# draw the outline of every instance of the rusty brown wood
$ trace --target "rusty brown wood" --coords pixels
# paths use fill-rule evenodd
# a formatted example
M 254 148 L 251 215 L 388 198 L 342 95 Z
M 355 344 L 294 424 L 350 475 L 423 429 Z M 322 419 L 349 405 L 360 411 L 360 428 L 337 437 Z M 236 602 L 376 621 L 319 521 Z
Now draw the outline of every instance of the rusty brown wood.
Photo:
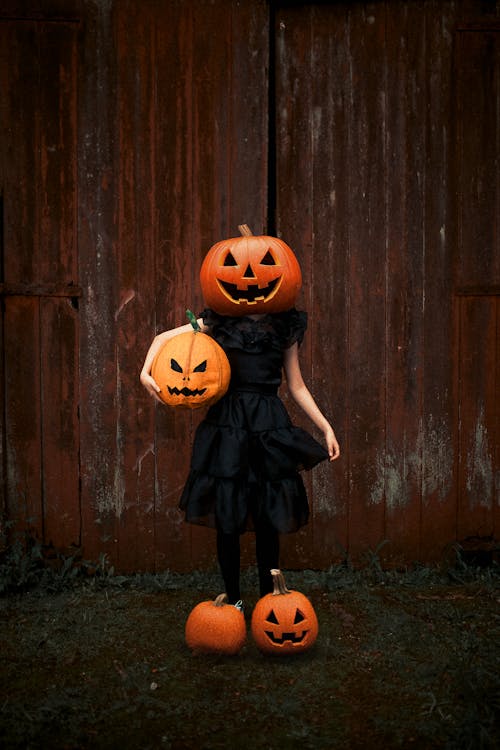
M 460 542 L 471 538 L 493 539 L 498 530 L 495 526 L 497 511 L 497 489 L 495 485 L 495 455 L 498 451 L 499 387 L 497 332 L 499 297 L 463 297 L 459 303 L 458 342 L 459 364 L 457 373 L 460 416 L 458 427 L 458 483 L 457 534 Z
M 335 424 L 344 451 L 340 463 L 318 467 L 306 480 L 313 513 L 307 529 L 283 541 L 283 566 L 325 567 L 346 554 L 357 560 L 387 539 L 380 553 L 388 565 L 440 559 L 452 543 L 466 536 L 495 534 L 499 519 L 484 479 L 498 471 L 498 351 L 500 270 L 496 222 L 498 214 L 498 3 L 438 2 L 274 3 L 271 12 L 266 0 L 96 3 L 66 0 L 10 1 L 2 5 L 0 57 L 1 120 L 10 123 L 2 143 L 3 253 L 0 286 L 3 307 L 2 442 L 6 516 L 40 539 L 61 549 L 80 544 L 83 556 L 97 561 L 104 553 L 120 571 L 182 569 L 214 565 L 214 536 L 209 530 L 187 528 L 176 507 L 187 469 L 194 428 L 202 415 L 176 414 L 154 404 L 139 384 L 138 373 L 154 333 L 183 323 L 185 308 L 202 309 L 198 272 L 204 254 L 215 241 L 238 233 L 237 225 L 247 223 L 257 235 L 270 223 L 297 252 L 305 277 L 299 305 L 310 312 L 309 332 L 300 353 L 304 374 L 320 406 Z M 244 543 L 244 561 L 255 560 L 251 536 Z M 311 428 L 287 399 L 293 419 Z
M 386 443 L 379 460 L 379 469 L 383 474 L 385 506 L 385 538 L 389 541 L 383 552 L 383 558 L 394 564 L 403 564 L 408 560 L 420 559 L 421 551 L 420 522 L 422 495 L 422 451 L 424 340 L 422 314 L 425 299 L 424 252 L 423 230 L 424 224 L 424 187 L 419 175 L 425 172 L 425 142 L 420 124 L 423 112 L 418 92 L 425 90 L 426 74 L 425 34 L 414 34 L 424 14 L 424 3 L 413 3 L 387 8 L 386 21 L 385 95 L 387 103 L 386 127 L 386 188 L 387 194 L 386 217 L 386 299 L 387 308 L 385 342 L 386 352 Z
M 90 553 L 105 552 L 123 569 L 154 568 L 187 569 L 194 565 L 212 565 L 215 557 L 212 534 L 185 526 L 176 507 L 189 464 L 190 446 L 197 418 L 156 407 L 139 385 L 138 372 L 154 333 L 184 323 L 186 306 L 198 311 L 202 306 L 197 276 L 203 255 L 218 238 L 235 233 L 242 220 L 261 227 L 266 208 L 265 184 L 267 121 L 265 107 L 247 105 L 265 90 L 267 42 L 265 3 L 210 3 L 205 1 L 159 7 L 155 4 L 121 3 L 110 16 L 101 8 L 89 22 L 90 41 L 98 61 L 84 85 L 89 99 L 82 107 L 89 124 L 101 109 L 105 116 L 96 141 L 83 148 L 83 162 L 91 179 L 82 188 L 93 209 L 83 216 L 82 285 L 91 290 L 88 319 L 99 319 L 107 360 L 107 383 L 94 381 L 102 366 L 91 329 L 85 330 L 82 354 L 84 413 L 82 428 L 84 537 L 90 539 Z M 92 271 L 93 238 L 102 235 L 103 279 Z M 98 92 L 108 93 L 116 87 L 119 106 L 116 119 Z M 106 52 L 103 38 L 115 39 L 116 61 Z M 100 172 L 110 176 L 96 186 L 98 167 L 96 153 L 100 153 Z M 101 216 L 115 216 L 115 226 L 100 226 Z M 103 291 L 110 279 L 118 280 L 110 294 Z M 116 192 L 110 188 L 116 177 Z M 111 402 L 114 384 L 117 395 Z
M 446 101 L 442 92 L 450 92 L 452 84 L 452 30 L 456 20 L 454 7 L 447 4 L 441 9 L 441 25 L 438 30 L 435 24 L 437 4 L 425 7 L 423 32 L 425 36 L 426 54 L 425 88 L 422 92 L 426 98 L 425 117 L 422 123 L 424 142 L 425 171 L 423 175 L 424 203 L 424 222 L 422 232 L 424 248 L 425 305 L 423 311 L 423 347 L 424 367 L 423 378 L 422 457 L 421 555 L 430 560 L 441 559 L 454 535 L 456 508 L 454 490 L 453 402 L 453 357 L 450 349 L 453 345 L 452 298 L 450 271 L 453 254 L 453 221 L 450 178 L 452 161 L 450 137 L 450 100 Z M 443 356 L 443 352 L 449 352 L 449 356 Z
M 337 361 L 325 347 L 324 318 L 334 317 L 346 330 L 344 386 L 336 380 L 334 389 L 343 395 L 342 413 L 347 414 L 343 436 L 345 463 L 340 481 L 318 468 L 313 485 L 314 560 L 323 565 L 336 554 L 335 546 L 340 540 L 354 557 L 388 539 L 381 556 L 393 565 L 409 559 L 439 559 L 454 538 L 458 482 L 454 419 L 454 348 L 452 267 L 459 228 L 452 198 L 456 192 L 452 141 L 456 126 L 449 96 L 453 90 L 453 33 L 457 10 L 452 4 L 362 4 L 352 6 L 282 7 L 277 13 L 277 99 L 278 227 L 307 244 L 314 235 L 314 244 L 304 263 L 310 310 L 322 319 L 310 354 L 312 371 L 334 380 Z M 475 129 L 476 146 L 469 144 L 465 180 L 460 196 L 485 174 L 485 189 L 467 209 L 468 233 L 460 266 L 469 264 L 460 284 L 473 283 L 469 295 L 482 283 L 482 294 L 491 293 L 498 281 L 493 259 L 500 257 L 492 233 L 498 204 L 496 183 L 497 157 L 487 159 L 483 149 L 498 141 L 494 91 L 488 103 L 473 96 L 480 81 L 469 79 L 489 71 L 493 82 L 497 65 L 490 29 L 484 40 L 472 42 L 477 55 L 463 56 L 471 70 L 464 77 L 473 113 L 480 115 L 481 127 Z M 334 349 L 342 351 L 342 332 L 333 331 Z M 346 265 L 331 251 L 338 241 Z M 332 282 L 327 285 L 325 268 L 330 269 Z M 328 50 L 329 42 L 335 46 L 335 57 Z M 488 184 L 489 199 L 483 199 Z
M 2 80 L 6 96 L 2 113 L 8 126 L 2 150 L 3 245 L 1 296 L 5 297 L 4 308 L 5 437 L 6 457 L 4 464 L 8 513 L 18 532 L 28 532 L 39 541 L 63 550 L 80 544 L 78 393 L 78 324 L 76 311 L 71 299 L 81 297 L 81 289 L 73 283 L 78 277 L 76 246 L 76 25 L 60 23 L 51 24 L 24 22 L 1 22 L 2 46 L 9 60 L 2 59 Z

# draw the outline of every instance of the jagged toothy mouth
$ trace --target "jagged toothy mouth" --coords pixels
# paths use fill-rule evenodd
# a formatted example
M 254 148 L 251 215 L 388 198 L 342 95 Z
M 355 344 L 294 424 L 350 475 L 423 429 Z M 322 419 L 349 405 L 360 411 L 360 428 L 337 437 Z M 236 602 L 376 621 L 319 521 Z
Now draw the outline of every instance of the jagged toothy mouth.
M 280 636 L 277 636 L 273 633 L 269 631 L 265 631 L 265 633 L 271 641 L 275 644 L 280 645 L 287 641 L 289 641 L 294 644 L 298 644 L 302 642 L 309 631 L 305 629 L 300 636 L 294 633 L 284 633 Z
M 217 282 L 225 295 L 230 297 L 233 302 L 238 303 L 244 302 L 250 305 L 260 301 L 265 301 L 277 290 L 282 278 L 281 276 L 272 281 L 265 287 L 260 287 L 256 284 L 250 284 L 246 290 L 242 290 L 235 284 L 227 282 L 217 279 Z
M 176 396 L 182 395 L 186 397 L 189 396 L 200 396 L 204 394 L 207 388 L 197 389 L 191 389 L 184 387 L 180 390 L 176 387 L 170 388 L 172 387 L 168 386 L 168 390 L 171 395 L 178 395 Z

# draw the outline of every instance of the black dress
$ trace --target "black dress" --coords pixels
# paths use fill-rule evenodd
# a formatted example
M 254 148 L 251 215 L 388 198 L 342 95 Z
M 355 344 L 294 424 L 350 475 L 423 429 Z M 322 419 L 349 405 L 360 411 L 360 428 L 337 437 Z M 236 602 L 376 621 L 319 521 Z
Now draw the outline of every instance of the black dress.
M 305 488 L 299 471 L 311 468 L 328 457 L 327 451 L 306 431 L 293 425 L 283 403 L 277 394 L 282 377 L 283 351 L 302 339 L 307 325 L 307 314 L 293 309 L 284 313 L 268 315 L 260 319 L 221 316 L 208 309 L 200 314 L 213 337 L 226 352 L 231 366 L 231 382 L 227 394 L 210 408 L 196 432 L 188 478 L 179 503 L 187 522 L 213 527 L 226 534 L 241 533 L 258 525 L 269 524 L 281 533 L 293 532 L 308 522 L 309 510 Z

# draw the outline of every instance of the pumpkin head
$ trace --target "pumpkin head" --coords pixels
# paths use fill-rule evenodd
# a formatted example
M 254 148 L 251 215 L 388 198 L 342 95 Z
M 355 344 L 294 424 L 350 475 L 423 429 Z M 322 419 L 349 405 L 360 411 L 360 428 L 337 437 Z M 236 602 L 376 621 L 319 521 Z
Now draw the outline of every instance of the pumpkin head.
M 302 284 L 302 278 L 299 264 L 291 248 L 280 239 L 269 236 L 253 236 L 246 225 L 241 225 L 240 230 L 244 236 L 218 242 L 208 252 L 203 262 L 200 273 L 201 286 L 206 304 L 219 314 L 233 316 L 282 312 L 292 308 Z
M 212 404 L 224 395 L 228 388 L 230 379 L 230 366 L 225 352 L 211 337 L 199 331 L 195 330 L 179 334 L 167 340 L 156 356 L 150 373 L 161 389 L 159 396 L 165 404 L 175 407 L 194 409 Z
M 309 649 L 314 643 L 318 634 L 318 623 L 315 611 L 309 599 L 300 592 L 288 590 L 282 573 L 278 570 L 272 570 L 274 585 L 274 592 L 266 595 L 257 602 L 252 615 L 251 626 L 253 637 L 258 647 L 264 654 L 287 655 L 301 653 Z
M 227 599 L 226 594 L 221 594 L 213 601 L 202 602 L 194 607 L 187 620 L 185 628 L 185 637 L 188 647 L 196 653 L 212 653 L 234 655 L 240 651 L 246 641 L 246 627 L 243 613 L 235 607 L 226 603 Z

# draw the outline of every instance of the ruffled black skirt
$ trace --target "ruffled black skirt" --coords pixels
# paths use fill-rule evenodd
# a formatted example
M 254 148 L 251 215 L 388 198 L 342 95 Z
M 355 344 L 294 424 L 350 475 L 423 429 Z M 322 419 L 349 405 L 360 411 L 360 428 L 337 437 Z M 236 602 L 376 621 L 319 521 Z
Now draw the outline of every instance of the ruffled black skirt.
M 196 431 L 189 475 L 180 500 L 180 508 L 184 511 L 186 522 L 213 527 L 225 533 L 241 533 L 263 522 L 270 523 L 279 533 L 291 533 L 307 523 L 309 512 L 307 497 L 300 471 L 309 469 L 328 457 L 328 453 L 308 432 L 292 424 L 282 401 L 277 395 L 250 391 L 230 392 L 211 408 Z

